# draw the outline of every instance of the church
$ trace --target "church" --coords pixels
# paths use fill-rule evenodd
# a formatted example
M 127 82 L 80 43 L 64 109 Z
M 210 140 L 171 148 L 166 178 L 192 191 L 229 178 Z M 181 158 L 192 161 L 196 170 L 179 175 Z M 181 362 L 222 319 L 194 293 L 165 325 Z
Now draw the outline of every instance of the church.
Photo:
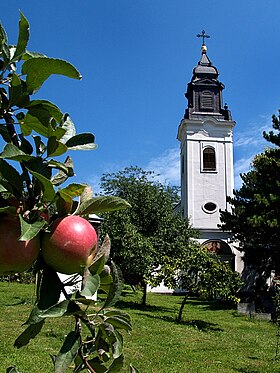
M 227 201 L 227 196 L 232 196 L 234 187 L 233 156 L 233 129 L 235 125 L 227 105 L 223 105 L 223 83 L 218 80 L 219 73 L 208 57 L 204 38 L 210 37 L 203 32 L 197 36 L 202 38 L 201 56 L 198 65 L 194 67 L 191 80 L 188 84 L 185 96 L 187 100 L 187 108 L 179 126 L 177 138 L 180 142 L 181 176 L 181 202 L 176 211 L 190 220 L 190 224 L 200 232 L 199 242 L 209 250 L 217 253 L 222 259 L 229 262 L 233 270 L 241 272 L 243 268 L 243 263 L 240 257 L 240 253 L 236 248 L 236 243 L 231 242 L 230 234 L 219 229 L 220 219 L 219 210 L 231 209 Z
M 241 273 L 244 267 L 240 252 L 237 248 L 238 243 L 231 240 L 230 232 L 224 232 L 218 227 L 220 223 L 220 210 L 231 209 L 226 196 L 233 196 L 234 184 L 233 153 L 233 129 L 235 125 L 227 105 L 223 105 L 223 90 L 225 86 L 218 80 L 219 72 L 208 57 L 205 39 L 209 37 L 204 30 L 197 36 L 202 38 L 202 43 L 200 60 L 193 70 L 191 80 L 187 85 L 185 96 L 187 100 L 187 108 L 178 128 L 177 138 L 180 143 L 181 200 L 174 211 L 189 219 L 191 225 L 200 232 L 199 244 L 214 252 L 224 261 L 228 261 L 232 269 Z M 149 290 L 157 292 L 171 292 L 166 287 L 161 286 Z

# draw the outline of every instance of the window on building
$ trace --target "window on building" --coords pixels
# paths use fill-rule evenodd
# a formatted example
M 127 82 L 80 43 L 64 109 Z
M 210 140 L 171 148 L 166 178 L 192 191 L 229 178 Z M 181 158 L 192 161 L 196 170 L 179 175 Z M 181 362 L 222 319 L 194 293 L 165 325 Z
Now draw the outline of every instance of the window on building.
M 203 171 L 215 171 L 216 169 L 216 162 L 215 149 L 211 147 L 208 147 L 203 150 Z
M 214 100 L 213 93 L 209 91 L 202 91 L 200 97 L 200 108 L 205 111 L 205 110 L 210 111 L 214 110 L 213 109 Z

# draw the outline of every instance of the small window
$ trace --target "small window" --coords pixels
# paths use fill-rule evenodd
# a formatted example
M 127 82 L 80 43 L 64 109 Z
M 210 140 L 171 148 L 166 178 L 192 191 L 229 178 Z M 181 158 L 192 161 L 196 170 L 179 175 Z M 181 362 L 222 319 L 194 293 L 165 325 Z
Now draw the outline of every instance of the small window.
M 215 150 L 212 148 L 208 147 L 203 150 L 203 171 L 215 171 L 216 169 L 216 161 Z
M 212 92 L 208 91 L 205 91 L 201 93 L 200 98 L 200 108 L 206 110 L 212 111 L 213 109 L 213 105 L 214 99 L 213 101 L 213 96 Z
M 216 211 L 217 209 L 217 205 L 215 203 L 211 202 L 207 202 L 204 206 L 204 210 L 210 213 L 212 213 Z

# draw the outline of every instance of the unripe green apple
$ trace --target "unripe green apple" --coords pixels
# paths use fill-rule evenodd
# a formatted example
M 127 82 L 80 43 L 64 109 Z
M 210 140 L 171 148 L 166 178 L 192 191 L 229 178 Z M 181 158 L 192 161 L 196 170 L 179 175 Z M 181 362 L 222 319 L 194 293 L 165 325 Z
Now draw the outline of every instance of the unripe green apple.
M 42 240 L 42 254 L 45 261 L 51 268 L 58 272 L 66 274 L 83 273 L 84 268 L 90 266 L 95 256 L 97 249 L 97 244 L 98 238 L 95 230 L 87 220 L 79 216 L 71 216 L 73 215 L 56 219 L 52 225 L 52 229 L 50 233 L 45 233 Z
M 5 217 L 0 220 L 0 274 L 19 273 L 28 270 L 36 260 L 39 254 L 40 248 L 40 240 L 38 236 L 37 236 L 31 240 L 25 241 L 19 241 L 18 239 L 21 233 L 20 228 L 20 223 L 18 217 Z

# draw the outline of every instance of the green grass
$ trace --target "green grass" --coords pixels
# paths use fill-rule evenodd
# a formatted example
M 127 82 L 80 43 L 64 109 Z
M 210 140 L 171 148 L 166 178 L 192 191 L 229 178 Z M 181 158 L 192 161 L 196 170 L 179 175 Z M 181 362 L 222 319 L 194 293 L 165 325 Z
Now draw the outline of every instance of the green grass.
M 218 303 L 191 299 L 187 304 L 184 311 L 182 323 L 176 323 L 175 319 L 178 312 L 182 297 L 148 294 L 148 306 L 144 309 L 136 303 L 140 301 L 141 294 L 134 294 L 128 291 L 124 295 L 118 306 L 130 314 L 133 322 L 133 330 L 131 334 L 124 333 L 126 368 L 123 372 L 128 372 L 129 362 L 133 363 L 142 373 L 197 373 L 212 372 L 259 373 L 263 372 L 272 373 L 280 373 L 280 358 L 275 360 L 277 326 L 265 321 L 259 321 L 238 315 L 234 309 L 227 308 Z M 65 336 L 72 325 L 71 317 L 48 321 L 39 335 L 26 346 L 18 350 L 13 347 L 14 339 L 25 329 L 21 325 L 26 321 L 34 300 L 34 287 L 30 285 L 0 283 L 0 373 L 5 372 L 6 367 L 13 363 L 24 373 L 53 372 L 51 358 L 47 355 L 57 353 Z

